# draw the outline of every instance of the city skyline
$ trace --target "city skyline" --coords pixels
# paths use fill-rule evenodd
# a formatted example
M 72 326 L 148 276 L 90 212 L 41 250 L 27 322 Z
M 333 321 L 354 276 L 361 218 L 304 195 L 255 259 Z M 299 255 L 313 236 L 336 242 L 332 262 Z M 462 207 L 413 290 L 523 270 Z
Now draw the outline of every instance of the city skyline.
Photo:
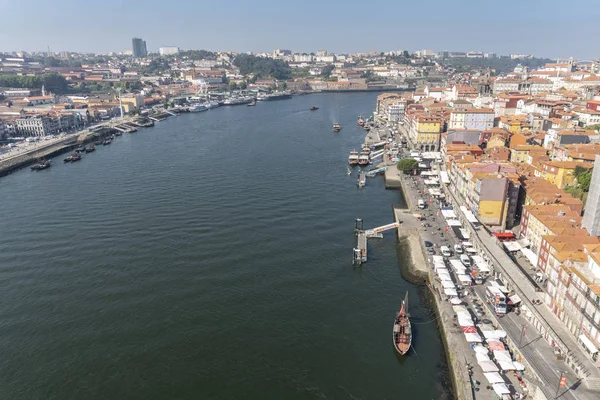
M 54 52 L 66 51 L 99 53 L 122 52 L 131 49 L 131 38 L 140 37 L 147 41 L 149 52 L 157 53 L 160 47 L 177 46 L 181 48 L 260 53 L 282 48 L 300 52 L 314 52 L 322 47 L 334 53 L 381 51 L 404 49 L 411 51 L 422 49 L 461 51 L 475 50 L 500 54 L 532 54 L 539 57 L 559 58 L 596 59 L 600 49 L 597 43 L 581 39 L 593 34 L 593 22 L 599 11 L 586 12 L 582 17 L 579 9 L 597 10 L 595 1 L 584 0 L 577 9 L 557 9 L 553 4 L 560 5 L 556 0 L 542 1 L 534 0 L 524 4 L 511 0 L 494 10 L 473 0 L 463 0 L 459 5 L 436 1 L 425 4 L 398 4 L 390 1 L 374 0 L 365 10 L 365 4 L 356 0 L 322 2 L 307 0 L 300 5 L 280 4 L 270 0 L 259 0 L 251 5 L 235 0 L 225 5 L 216 3 L 183 1 L 168 7 L 155 0 L 145 1 L 115 2 L 114 7 L 95 8 L 93 4 L 82 4 L 73 0 L 65 0 L 58 9 L 51 1 L 37 4 L 36 12 L 30 16 L 30 29 L 23 31 L 15 17 L 22 12 L 20 5 L 6 0 L 0 0 L 0 11 L 7 17 L 0 33 L 1 51 L 46 51 L 48 47 Z M 78 8 L 79 16 L 88 13 L 95 18 L 63 20 L 65 8 Z

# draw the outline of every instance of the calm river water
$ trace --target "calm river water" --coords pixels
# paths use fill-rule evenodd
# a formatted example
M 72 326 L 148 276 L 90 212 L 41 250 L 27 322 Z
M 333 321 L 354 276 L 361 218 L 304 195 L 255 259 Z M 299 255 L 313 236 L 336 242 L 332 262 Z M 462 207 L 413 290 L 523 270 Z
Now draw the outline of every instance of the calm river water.
M 25 169 L 0 179 L 0 398 L 5 399 L 329 399 L 436 399 L 448 397 L 443 348 L 421 289 L 403 280 L 400 271 L 408 256 L 392 232 L 370 242 L 369 262 L 356 270 L 351 265 L 354 218 L 363 217 L 367 228 L 392 222 L 392 205 L 402 201 L 399 191 L 385 191 L 382 178 L 369 179 L 366 188 L 356 189 L 356 174 L 346 176 L 347 153 L 361 143 L 365 133 L 356 124 L 357 115 L 369 115 L 375 105 L 376 93 L 297 96 L 290 100 L 260 103 L 255 107 L 223 107 L 206 112 L 169 118 L 152 128 L 124 135 L 74 164 L 63 164 L 60 156 L 49 170 L 34 172 Z M 410 356 L 397 357 L 392 344 L 392 321 L 406 290 L 416 332 Z M 332 122 L 343 124 L 340 134 L 332 133 Z M 321 109 L 307 111 L 313 103 Z

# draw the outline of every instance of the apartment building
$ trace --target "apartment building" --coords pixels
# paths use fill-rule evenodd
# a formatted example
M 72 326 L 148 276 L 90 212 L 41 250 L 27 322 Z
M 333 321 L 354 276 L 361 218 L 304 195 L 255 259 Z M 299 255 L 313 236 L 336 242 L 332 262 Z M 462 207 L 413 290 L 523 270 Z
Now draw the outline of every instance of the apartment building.
M 40 115 L 34 115 L 30 116 L 22 116 L 16 119 L 16 131 L 18 135 L 28 137 L 43 137 L 57 134 L 59 130 L 59 126 L 56 119 Z
M 590 236 L 574 238 L 549 236 L 544 238 L 544 249 L 547 260 L 538 258 L 538 266 L 543 272 L 546 279 L 546 286 L 545 303 L 556 316 L 560 319 L 582 348 L 598 366 L 600 366 L 598 349 L 600 345 L 600 247 L 597 237 Z
M 495 117 L 494 110 L 487 108 L 469 108 L 462 110 L 455 110 L 450 113 L 450 119 L 448 125 L 448 129 L 463 129 L 478 130 L 482 131 L 491 129 L 494 125 L 494 119 Z
M 521 230 L 519 235 L 528 239 L 532 251 L 537 254 L 541 246 L 542 237 L 546 235 L 551 235 L 568 234 L 572 236 L 584 236 L 588 235 L 587 231 L 581 228 L 582 217 L 576 212 L 563 205 L 557 204 L 545 204 L 543 205 L 527 205 L 523 207 L 520 225 Z
M 517 213 L 520 188 L 519 176 L 513 166 L 507 163 L 474 163 L 452 162 L 449 171 L 449 178 L 457 193 L 464 199 L 466 204 L 482 223 L 492 227 L 510 228 L 514 225 Z
M 430 115 L 422 113 L 417 113 L 415 114 L 407 115 L 408 135 L 410 141 L 415 149 L 422 151 L 440 151 L 440 136 L 443 122 L 440 118 Z
M 576 183 L 575 168 L 578 167 L 590 169 L 593 168 L 593 164 L 584 162 L 568 161 L 547 161 L 539 164 L 535 170 L 535 176 L 541 177 L 561 189 L 563 189 L 568 186 L 574 186 Z

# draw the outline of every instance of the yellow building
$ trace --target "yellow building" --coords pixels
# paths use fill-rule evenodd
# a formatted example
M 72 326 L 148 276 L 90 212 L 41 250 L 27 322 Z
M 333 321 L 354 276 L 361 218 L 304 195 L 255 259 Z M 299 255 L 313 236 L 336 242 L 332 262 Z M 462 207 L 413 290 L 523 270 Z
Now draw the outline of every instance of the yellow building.
M 422 151 L 439 151 L 440 139 L 442 124 L 442 120 L 433 116 L 425 114 L 411 116 L 411 124 L 409 132 L 409 136 L 415 148 Z
M 515 147 L 510 149 L 511 153 L 510 161 L 519 163 L 524 162 L 528 162 L 530 155 L 544 155 L 547 153 L 546 149 L 539 146 L 533 145 L 516 145 Z
M 548 161 L 541 164 L 541 166 L 536 169 L 535 176 L 539 176 L 561 189 L 563 189 L 568 186 L 573 186 L 576 184 L 575 169 L 578 166 L 585 168 L 593 168 L 593 163 L 587 163 L 571 161 Z

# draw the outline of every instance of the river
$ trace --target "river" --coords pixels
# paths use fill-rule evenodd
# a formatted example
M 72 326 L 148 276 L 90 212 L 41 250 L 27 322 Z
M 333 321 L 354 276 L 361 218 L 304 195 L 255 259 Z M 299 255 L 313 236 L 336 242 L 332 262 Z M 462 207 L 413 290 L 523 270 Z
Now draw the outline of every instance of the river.
M 356 173 L 346 175 L 348 151 L 361 144 L 365 134 L 356 124 L 357 115 L 369 115 L 375 105 L 376 93 L 300 95 L 290 100 L 260 103 L 255 107 L 235 106 L 173 117 L 132 134 L 125 134 L 73 164 L 63 164 L 60 156 L 49 170 L 34 172 L 24 169 L 0 179 L 0 338 L 2 346 L 0 399 L 29 399 L 345 399 L 448 398 L 446 361 L 435 322 L 422 290 L 401 278 L 401 270 L 409 258 L 391 231 L 369 243 L 369 262 L 360 268 L 351 266 L 354 218 L 363 217 L 367 228 L 393 222 L 392 205 L 403 201 L 398 191 L 385 190 L 382 177 L 367 180 L 366 188 L 356 188 Z M 407 290 L 414 324 L 414 348 L 408 356 L 397 357 L 392 344 L 392 321 Z M 333 134 L 332 122 L 340 122 L 343 130 Z M 313 103 L 321 109 L 308 111 Z

